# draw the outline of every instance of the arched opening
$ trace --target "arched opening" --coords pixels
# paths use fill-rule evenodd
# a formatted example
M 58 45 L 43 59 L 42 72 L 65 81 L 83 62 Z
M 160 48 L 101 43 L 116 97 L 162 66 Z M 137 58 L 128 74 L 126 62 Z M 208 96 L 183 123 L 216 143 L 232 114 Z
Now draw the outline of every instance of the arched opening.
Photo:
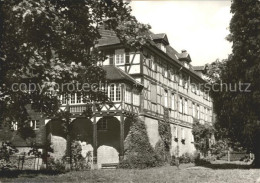
M 120 139 L 120 122 L 117 118 L 113 117 L 104 117 L 97 121 L 97 143 L 98 141 L 97 157 L 98 165 L 109 163 L 119 163 L 119 157 Z
M 85 142 L 88 144 L 92 144 L 93 146 L 93 125 L 91 120 L 87 118 L 78 118 L 73 121 L 72 121 L 70 126 L 71 128 L 71 139 L 73 140 Z
M 51 155 L 50 156 L 56 159 L 60 159 L 65 155 L 66 149 L 66 137 L 64 125 L 63 126 L 64 122 L 63 121 L 55 119 L 51 119 L 47 124 L 46 127 L 47 143 L 51 146 L 46 148 L 50 150 L 50 152 L 47 152 Z

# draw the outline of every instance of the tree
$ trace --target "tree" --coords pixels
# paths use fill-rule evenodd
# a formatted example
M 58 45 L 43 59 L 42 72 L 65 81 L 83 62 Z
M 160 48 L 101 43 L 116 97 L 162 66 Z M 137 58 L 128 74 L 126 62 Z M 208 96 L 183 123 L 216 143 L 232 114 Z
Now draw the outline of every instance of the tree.
M 193 123 L 192 133 L 194 137 L 194 144 L 197 150 L 199 150 L 205 157 L 210 149 L 209 139 L 211 138 L 214 133 L 214 127 L 208 124 L 201 124 L 198 122 L 194 122 L 196 123 Z
M 238 142 L 245 148 L 255 154 L 254 166 L 260 167 L 260 85 L 259 75 L 260 71 L 260 2 L 257 0 L 233 0 L 231 7 L 231 11 L 233 14 L 230 24 L 230 35 L 226 38 L 233 43 L 232 49 L 232 53 L 227 60 L 220 74 L 220 79 L 214 83 L 215 90 L 211 92 L 214 102 L 214 110 L 217 116 L 216 129 L 223 131 L 222 135 L 225 136 L 234 142 Z
M 131 9 L 128 3 L 121 0 L 115 1 L 77 0 L 79 1 L 67 0 L 36 1 L 32 0 L 1 0 L 1 17 L 0 72 L 0 121 L 7 119 L 11 122 L 14 121 L 18 122 L 18 128 L 21 129 L 28 124 L 29 118 L 26 106 L 31 105 L 33 109 L 40 112 L 47 117 L 52 117 L 60 113 L 60 102 L 58 96 L 63 95 L 67 97 L 76 91 L 81 93 L 84 96 L 83 101 L 90 105 L 94 102 L 104 103 L 109 101 L 104 92 L 97 86 L 94 88 L 85 90 L 81 84 L 78 88 L 77 83 L 87 83 L 89 87 L 94 83 L 104 83 L 106 73 L 96 62 L 105 60 L 105 54 L 95 46 L 100 36 L 99 31 L 99 27 L 105 23 L 110 29 L 114 30 L 122 43 L 139 49 L 142 45 L 146 43 L 147 37 L 142 33 L 149 29 L 149 26 L 139 23 L 131 14 Z M 92 113 L 87 111 L 86 116 Z

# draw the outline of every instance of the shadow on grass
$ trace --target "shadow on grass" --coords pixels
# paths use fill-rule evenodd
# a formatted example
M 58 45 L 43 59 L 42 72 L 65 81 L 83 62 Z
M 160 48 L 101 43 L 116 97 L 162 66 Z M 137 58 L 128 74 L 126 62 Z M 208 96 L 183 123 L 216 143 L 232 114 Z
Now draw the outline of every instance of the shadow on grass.
M 41 174 L 44 175 L 56 175 L 60 174 L 65 173 L 65 172 L 50 170 L 2 170 L 4 171 L 0 171 L 0 178 L 16 178 L 20 176 L 25 177 L 32 178 L 37 176 Z
M 195 166 L 199 166 L 212 169 L 250 169 L 255 168 L 250 164 L 237 164 L 233 163 L 235 164 L 229 163 L 208 163 L 204 164 L 198 165 Z

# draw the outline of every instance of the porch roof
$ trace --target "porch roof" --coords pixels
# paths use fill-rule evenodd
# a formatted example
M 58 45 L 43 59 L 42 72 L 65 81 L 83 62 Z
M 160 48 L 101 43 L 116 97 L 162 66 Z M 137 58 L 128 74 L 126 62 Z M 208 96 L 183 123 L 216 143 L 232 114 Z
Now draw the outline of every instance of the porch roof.
M 123 80 L 133 83 L 134 85 L 143 87 L 143 85 L 137 81 L 131 76 L 127 73 L 121 69 L 113 65 L 105 65 L 104 67 L 103 65 L 103 69 L 106 71 L 107 75 L 106 73 L 106 79 L 109 81 L 118 81 Z

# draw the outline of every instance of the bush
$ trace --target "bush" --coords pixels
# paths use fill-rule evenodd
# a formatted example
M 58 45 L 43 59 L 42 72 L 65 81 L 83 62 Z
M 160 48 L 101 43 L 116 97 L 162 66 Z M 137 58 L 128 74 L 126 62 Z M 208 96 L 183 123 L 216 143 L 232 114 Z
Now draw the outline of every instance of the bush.
M 161 166 L 162 165 L 162 161 L 153 148 L 150 144 L 146 130 L 146 128 L 144 122 L 138 118 L 135 118 L 133 124 L 130 128 L 129 134 L 126 138 L 125 143 L 125 157 L 124 159 L 119 165 L 120 168 L 136 168 L 140 169 L 152 167 Z
M 9 170 L 13 168 L 17 168 L 16 167 L 10 160 L 11 156 L 19 151 L 9 142 L 2 142 L 2 146 L 0 148 L 0 169 L 3 170 Z
M 162 163 L 169 163 L 171 162 L 171 158 L 170 151 L 169 152 L 167 148 L 165 148 L 165 143 L 161 140 L 160 140 L 156 143 L 155 148 L 155 152 L 157 155 L 159 159 Z
M 74 143 L 73 141 L 71 148 L 72 164 L 72 169 L 79 171 L 77 170 L 83 170 L 90 169 L 90 167 L 86 161 L 86 160 L 82 155 L 82 150 L 81 146 L 79 142 L 75 141 Z
M 50 171 L 61 173 L 65 173 L 66 171 L 65 166 L 65 162 L 62 160 L 56 160 L 52 157 L 50 157 L 48 161 L 47 171 L 48 170 L 52 170 Z
M 211 164 L 210 161 L 212 160 L 209 158 L 200 158 L 200 154 L 197 154 L 197 156 L 195 156 L 194 162 L 196 166 L 202 166 Z

